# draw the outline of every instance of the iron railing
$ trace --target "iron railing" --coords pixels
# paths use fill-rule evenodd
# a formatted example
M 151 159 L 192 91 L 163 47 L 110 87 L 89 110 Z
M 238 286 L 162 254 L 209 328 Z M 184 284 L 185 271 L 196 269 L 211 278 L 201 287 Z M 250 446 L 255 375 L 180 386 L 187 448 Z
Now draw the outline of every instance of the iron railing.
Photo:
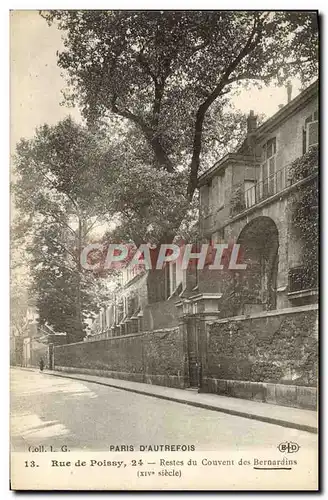
M 244 182 L 234 186 L 230 206 L 230 215 L 233 216 L 238 214 L 248 209 L 264 200 L 281 192 L 304 178 L 304 179 L 310 175 L 310 172 L 299 177 L 294 175 L 290 168 L 293 164 L 293 163 L 285 165 L 282 169 L 277 171 L 264 180 L 258 181 L 254 181 L 254 185 L 245 190 Z M 317 172 L 317 168 L 312 171 L 312 173 Z
M 259 181 L 254 181 L 254 185 L 245 190 L 243 183 L 235 188 L 232 198 L 231 207 L 230 211 L 231 215 L 235 215 L 241 212 L 282 191 L 293 184 L 289 175 L 289 164 L 277 171 L 263 180 Z
M 318 284 L 318 278 L 316 273 L 311 272 L 311 273 L 307 270 L 305 266 L 298 266 L 289 270 L 288 279 L 288 292 L 298 292 L 312 289 L 317 288 Z
M 264 180 L 256 182 L 251 188 L 249 188 L 244 192 L 246 209 L 252 206 L 269 197 L 282 191 L 287 187 L 291 185 L 291 181 L 288 177 L 288 166 L 286 166 Z

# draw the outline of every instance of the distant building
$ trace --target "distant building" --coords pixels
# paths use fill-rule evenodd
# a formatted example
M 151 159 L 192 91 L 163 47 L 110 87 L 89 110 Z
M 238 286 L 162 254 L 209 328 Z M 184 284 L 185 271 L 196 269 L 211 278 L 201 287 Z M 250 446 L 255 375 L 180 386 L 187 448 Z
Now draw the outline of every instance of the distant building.
M 172 262 L 163 269 L 152 273 L 136 266 L 123 268 L 121 278 L 121 285 L 118 292 L 114 293 L 111 299 L 99 312 L 90 329 L 90 334 L 86 340 L 96 339 L 130 334 L 178 324 L 178 318 L 175 303 L 177 294 L 181 293 L 184 276 L 177 263 Z

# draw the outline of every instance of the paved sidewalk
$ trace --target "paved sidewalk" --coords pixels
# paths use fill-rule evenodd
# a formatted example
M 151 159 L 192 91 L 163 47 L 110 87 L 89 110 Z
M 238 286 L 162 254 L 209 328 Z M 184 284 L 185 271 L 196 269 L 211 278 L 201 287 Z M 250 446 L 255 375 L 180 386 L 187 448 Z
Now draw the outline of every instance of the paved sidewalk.
M 223 396 L 214 394 L 200 393 L 190 390 L 178 389 L 123 380 L 91 375 L 59 371 L 53 371 L 45 370 L 44 373 L 53 376 L 76 379 L 108 386 L 136 393 L 202 408 L 266 422 L 285 427 L 316 433 L 318 432 L 318 419 L 317 412 L 314 411 L 275 405 L 242 399 Z

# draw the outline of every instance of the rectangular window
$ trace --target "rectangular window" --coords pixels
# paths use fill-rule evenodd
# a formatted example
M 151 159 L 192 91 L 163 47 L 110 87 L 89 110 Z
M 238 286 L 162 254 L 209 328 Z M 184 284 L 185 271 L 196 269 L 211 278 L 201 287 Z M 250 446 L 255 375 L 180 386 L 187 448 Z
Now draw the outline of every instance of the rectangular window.
M 255 189 L 256 191 L 255 185 L 256 185 L 255 181 L 245 181 L 244 184 L 245 200 L 245 204 L 246 208 L 248 208 L 256 204 L 256 194 Z
M 260 196 L 265 197 L 273 195 L 276 191 L 276 150 L 277 152 L 276 143 L 276 138 L 274 137 L 267 141 L 263 147 L 263 162 L 261 166 L 260 177 Z
M 318 131 L 318 110 L 317 110 L 305 119 L 305 124 L 303 130 L 303 154 L 309 151 L 310 147 L 318 144 L 319 140 Z
M 117 309 L 117 323 L 120 323 L 122 320 L 124 316 L 124 300 L 123 298 L 119 301 Z
M 212 179 L 212 180 L 209 185 L 209 211 L 211 214 L 214 210 L 214 200 L 215 198 L 214 193 L 215 183 L 215 179 Z
M 265 159 L 267 159 L 267 160 L 272 157 L 276 154 L 276 139 L 275 137 L 269 140 L 268 140 L 264 147 L 265 149 Z
M 224 187 L 224 176 L 220 175 L 213 178 L 209 189 L 209 197 L 210 213 L 212 213 L 223 206 L 224 206 L 224 200 L 225 196 Z
M 165 289 L 164 294 L 165 294 L 164 299 L 165 301 L 170 295 L 170 266 L 167 262 L 164 268 L 164 285 Z M 160 300 L 162 300 L 161 297 Z
M 138 296 L 134 295 L 130 298 L 129 311 L 129 316 L 130 316 L 134 315 L 137 309 L 137 297 Z
M 215 212 L 218 207 L 219 203 L 218 202 L 218 177 L 214 177 L 212 180 L 211 191 L 211 196 L 212 212 Z
M 177 284 L 176 277 L 176 262 L 174 262 L 171 264 L 172 272 L 172 286 L 171 293 L 173 293 L 176 288 Z
M 205 215 L 205 217 L 209 214 L 210 202 L 210 187 L 207 183 L 207 185 L 201 187 L 200 192 L 200 204 L 202 211 L 204 217 Z
M 311 122 L 307 124 L 307 151 L 308 151 L 310 147 L 318 144 L 318 121 L 314 121 L 316 122 Z
M 224 206 L 225 197 L 224 186 L 224 176 L 218 176 L 217 181 L 217 194 L 218 204 L 219 208 L 223 206 Z
M 274 194 L 275 192 L 275 182 L 276 180 L 275 175 L 276 165 L 275 158 L 274 156 L 268 159 L 268 190 L 270 195 Z

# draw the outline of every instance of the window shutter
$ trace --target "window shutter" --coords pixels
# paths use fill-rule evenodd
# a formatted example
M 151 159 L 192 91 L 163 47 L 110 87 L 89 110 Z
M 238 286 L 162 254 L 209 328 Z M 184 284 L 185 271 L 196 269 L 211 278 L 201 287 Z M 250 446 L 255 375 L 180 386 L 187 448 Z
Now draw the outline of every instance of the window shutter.
M 318 122 L 312 122 L 307 125 L 308 136 L 308 149 L 313 145 L 319 144 L 318 143 Z
M 275 175 L 275 157 L 273 157 L 269 159 L 269 183 L 268 190 L 270 195 L 274 194 L 275 190 L 275 180 L 276 182 Z
M 307 145 L 306 141 L 307 137 L 306 130 L 307 129 L 303 128 L 302 135 L 302 150 L 303 154 L 305 154 L 307 150 Z

